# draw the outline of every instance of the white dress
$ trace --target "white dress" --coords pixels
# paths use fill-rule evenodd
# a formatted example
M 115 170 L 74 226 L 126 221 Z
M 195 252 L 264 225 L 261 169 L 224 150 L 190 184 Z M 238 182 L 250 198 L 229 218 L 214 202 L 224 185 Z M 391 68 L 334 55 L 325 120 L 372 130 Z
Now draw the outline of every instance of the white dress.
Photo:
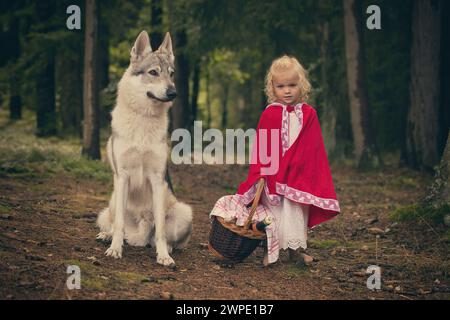
M 269 204 L 267 197 L 263 192 L 261 203 L 268 208 L 277 222 L 277 231 L 279 243 L 279 247 L 285 250 L 288 248 L 296 250 L 300 247 L 307 249 L 307 231 L 309 212 L 309 206 L 297 203 L 283 197 L 281 197 L 281 201 L 279 205 L 275 206 Z M 295 112 L 289 112 L 289 147 L 292 145 L 298 136 L 300 129 L 300 124 Z M 268 261 L 271 263 L 274 261 Z

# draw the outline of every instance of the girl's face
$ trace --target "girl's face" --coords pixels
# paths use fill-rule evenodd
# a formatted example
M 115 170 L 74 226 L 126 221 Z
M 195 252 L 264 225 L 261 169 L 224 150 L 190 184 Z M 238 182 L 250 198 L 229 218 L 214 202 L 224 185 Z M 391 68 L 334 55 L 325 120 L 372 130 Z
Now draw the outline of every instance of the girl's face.
M 301 90 L 299 84 L 299 78 L 297 73 L 291 71 L 287 71 L 282 73 L 274 75 L 272 81 L 274 92 L 277 102 L 282 103 L 287 105 L 291 105 L 296 104 L 300 102 Z

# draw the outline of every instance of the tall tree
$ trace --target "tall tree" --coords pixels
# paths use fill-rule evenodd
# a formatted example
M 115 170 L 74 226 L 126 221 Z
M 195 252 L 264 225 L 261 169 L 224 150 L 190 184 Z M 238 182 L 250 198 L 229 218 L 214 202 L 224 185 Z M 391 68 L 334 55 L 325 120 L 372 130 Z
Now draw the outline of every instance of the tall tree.
M 189 117 L 189 60 L 184 50 L 187 44 L 187 35 L 185 30 L 175 31 L 174 43 L 175 49 L 175 66 L 176 70 L 175 75 L 175 80 L 177 92 L 177 97 L 174 102 L 172 109 L 173 128 L 186 128 L 188 123 Z
M 59 116 L 61 123 L 61 131 L 65 134 L 75 134 L 81 138 L 82 134 L 83 94 L 83 81 L 82 77 L 83 67 L 83 43 L 84 39 L 83 35 L 84 31 L 75 29 L 68 31 L 65 25 L 60 27 L 65 32 L 61 32 L 62 36 L 57 45 L 56 68 L 56 74 L 57 92 L 59 96 Z M 68 7 L 73 4 L 80 6 L 82 12 L 84 12 L 84 1 L 80 0 L 60 0 L 57 4 L 57 8 L 58 12 L 65 12 Z
M 83 123 L 83 143 L 82 154 L 86 157 L 93 159 L 100 159 L 99 134 L 99 119 L 98 92 L 97 63 L 98 33 L 97 10 L 97 5 L 96 0 L 86 0 L 86 4 L 85 9 L 86 13 L 85 18 L 85 40 L 84 63 L 84 76 L 83 99 L 84 116 Z
M 441 134 L 440 145 L 445 147 L 446 135 L 447 131 L 450 130 L 450 90 L 445 90 L 446 88 L 450 88 L 450 37 L 448 36 L 450 33 L 450 19 L 443 19 L 443 23 L 442 27 L 441 38 L 442 43 L 441 48 L 441 59 L 442 63 L 441 70 L 441 83 L 442 87 L 441 94 L 442 92 L 441 113 L 441 122 L 440 127 L 442 127 Z M 450 1 L 443 1 L 443 12 L 450 12 Z
M 331 99 L 330 81 L 328 76 L 329 66 L 331 62 L 330 47 L 330 24 L 327 20 L 319 29 L 322 38 L 320 47 L 321 59 L 321 73 L 322 95 L 324 106 L 321 116 L 322 129 L 326 148 L 328 155 L 331 156 L 335 150 L 336 146 L 336 130 L 337 110 L 337 106 Z
M 103 2 L 101 0 L 98 4 L 98 11 L 97 15 L 98 19 L 98 35 L 99 33 L 98 42 L 98 62 L 97 64 L 99 76 L 98 75 L 99 90 L 103 89 L 108 86 L 109 82 L 109 71 L 110 57 L 109 53 L 110 37 L 110 30 L 109 26 L 110 22 L 108 22 L 109 17 L 108 15 L 110 8 L 108 7 L 112 5 L 107 2 Z
M 4 43 L 8 43 L 5 49 L 8 53 L 11 62 L 10 66 L 12 70 L 9 70 L 10 78 L 10 85 L 9 83 L 10 93 L 9 107 L 10 109 L 10 119 L 13 120 L 21 119 L 22 115 L 22 103 L 20 93 L 20 79 L 19 74 L 15 67 L 15 63 L 20 55 L 20 37 L 19 20 L 17 16 L 13 14 L 11 23 L 9 29 L 7 33 L 7 38 Z
M 435 178 L 433 183 L 430 188 L 427 196 L 425 199 L 425 206 L 430 206 L 437 209 L 445 205 L 450 205 L 450 131 L 448 131 L 448 136 L 445 149 L 441 159 L 440 164 L 437 169 L 435 174 Z
M 151 48 L 154 49 L 158 48 L 159 46 L 162 42 L 162 22 L 163 14 L 162 1 L 160 0 L 151 0 L 151 21 L 150 40 Z
M 197 119 L 198 113 L 198 99 L 200 88 L 200 60 L 195 60 L 194 65 L 192 77 L 192 85 L 191 106 L 191 124 Z
M 371 114 L 369 106 L 364 62 L 364 45 L 362 39 L 363 25 L 361 2 L 360 0 L 343 0 L 344 4 L 344 15 L 345 37 L 347 68 L 348 90 L 351 114 L 351 120 L 355 152 L 355 158 L 357 165 L 360 169 L 375 168 L 380 165 L 380 158 L 376 147 L 374 135 L 371 122 Z
M 36 108 L 37 130 L 36 134 L 39 136 L 48 136 L 56 134 L 57 128 L 55 94 L 55 49 L 51 44 L 43 43 L 42 48 L 39 52 L 38 60 L 41 62 L 37 68 L 37 73 L 35 78 L 36 88 Z M 40 1 L 35 4 L 36 13 L 39 22 L 43 24 L 39 26 L 38 30 L 41 34 L 45 34 L 54 30 L 50 21 L 53 17 L 54 13 L 55 5 L 54 1 Z
M 407 161 L 409 165 L 421 169 L 430 169 L 439 162 L 439 113 L 441 94 L 440 76 L 441 32 L 442 10 L 442 1 L 420 0 L 415 0 L 413 5 L 411 67 L 411 85 L 410 89 L 411 103 L 408 115 L 406 136 L 407 142 Z
M 80 35 L 73 32 L 69 38 L 61 44 L 58 49 L 57 60 L 57 79 L 59 88 L 60 104 L 60 115 L 62 131 L 68 134 L 76 134 L 82 137 L 82 127 L 81 127 L 83 103 L 83 91 L 82 70 L 83 66 L 82 41 Z

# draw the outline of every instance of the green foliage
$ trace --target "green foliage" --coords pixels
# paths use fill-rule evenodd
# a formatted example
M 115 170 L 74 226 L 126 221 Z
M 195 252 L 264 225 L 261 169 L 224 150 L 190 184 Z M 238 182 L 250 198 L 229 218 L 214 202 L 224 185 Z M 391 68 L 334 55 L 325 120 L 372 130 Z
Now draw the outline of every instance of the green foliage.
M 47 177 L 57 174 L 67 174 L 77 178 L 84 178 L 93 179 L 104 182 L 111 182 L 111 173 L 108 165 L 100 161 L 88 160 L 80 156 L 81 143 L 77 137 L 64 139 L 56 137 L 48 138 L 37 138 L 29 132 L 33 132 L 32 124 L 34 123 L 32 113 L 26 112 L 23 119 L 12 125 L 7 122 L 7 114 L 3 109 L 0 113 L 0 140 L 0 174 L 9 174 L 24 178 Z
M 412 0 L 400 1 L 380 0 L 374 1 L 364 0 L 363 9 L 370 5 L 378 5 L 382 13 L 382 21 L 381 30 L 371 30 L 365 29 L 364 36 L 364 42 L 366 49 L 365 64 L 367 72 L 367 81 L 370 105 L 373 117 L 372 121 L 376 134 L 377 142 L 381 150 L 391 151 L 400 149 L 405 140 L 406 124 L 406 117 L 409 104 L 410 77 L 411 33 L 411 14 Z M 363 13 L 364 17 L 369 15 Z
M 176 33 L 182 31 L 187 34 L 187 44 L 176 47 L 177 53 L 184 53 L 188 60 L 191 74 L 195 64 L 200 66 L 200 87 L 198 109 L 198 120 L 207 120 L 211 106 L 212 127 L 220 127 L 223 105 L 228 107 L 228 127 L 254 127 L 265 104 L 263 89 L 265 72 L 273 59 L 283 54 L 295 55 L 308 70 L 313 89 L 309 103 L 316 108 L 321 118 L 331 109 L 336 109 L 335 133 L 336 144 L 328 156 L 341 159 L 352 154 L 352 136 L 347 91 L 342 2 L 331 0 L 274 1 L 178 0 L 174 1 L 162 1 L 162 25 L 156 27 L 159 32 L 171 31 L 173 39 Z M 35 87 L 38 76 L 52 55 L 74 61 L 83 55 L 83 31 L 68 31 L 65 26 L 65 10 L 69 4 L 77 4 L 84 10 L 84 0 L 23 1 L 2 3 L 0 15 L 1 35 L 8 45 L 2 53 L 5 57 L 0 70 L 0 88 L 3 93 L 8 91 L 11 73 L 19 76 L 15 84 L 19 87 L 24 107 L 36 110 Z M 381 151 L 399 150 L 404 141 L 406 113 L 409 102 L 410 28 L 410 13 L 412 1 L 363 0 L 363 9 L 372 4 L 380 5 L 382 15 L 382 30 L 364 30 L 365 60 L 370 105 L 373 112 L 372 122 Z M 99 0 L 99 38 L 109 44 L 109 72 L 110 86 L 101 93 L 102 126 L 107 124 L 108 114 L 114 104 L 116 85 L 129 63 L 130 51 L 136 37 L 142 29 L 150 31 L 151 0 L 139 0 L 129 1 L 112 0 L 105 2 Z M 65 72 L 70 72 L 57 63 L 56 100 L 57 112 L 64 112 L 60 101 Z M 15 46 L 8 37 L 15 20 L 19 22 L 20 48 L 10 49 Z M 325 25 L 329 31 L 329 37 L 324 44 Z M 8 100 L 8 94 L 2 94 L 3 102 Z M 64 128 L 58 115 L 58 128 Z M 71 72 L 83 73 L 80 68 Z M 210 88 L 206 89 L 208 75 Z M 368 14 L 362 13 L 363 21 Z M 325 44 L 326 52 L 322 52 Z
M 421 219 L 431 222 L 435 224 L 442 224 L 445 216 L 450 213 L 450 205 L 446 204 L 438 208 L 429 207 L 423 207 L 416 204 L 412 205 L 398 208 L 392 212 L 391 211 L 390 217 L 392 220 L 401 221 L 415 221 Z
M 344 246 L 345 248 L 345 244 L 338 240 L 315 240 L 313 239 L 309 241 L 309 245 L 311 248 L 322 249 L 327 249 L 334 248 L 340 246 Z

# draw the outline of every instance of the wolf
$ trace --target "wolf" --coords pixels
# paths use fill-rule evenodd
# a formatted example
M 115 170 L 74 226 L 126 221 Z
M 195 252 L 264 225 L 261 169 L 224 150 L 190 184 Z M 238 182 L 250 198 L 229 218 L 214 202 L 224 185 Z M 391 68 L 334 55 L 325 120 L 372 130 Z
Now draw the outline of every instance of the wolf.
M 146 31 L 142 31 L 137 38 L 131 51 L 130 64 L 118 84 L 117 102 L 112 112 L 112 133 L 108 140 L 106 148 L 108 161 L 113 172 L 114 180 L 114 189 L 109 202 L 109 206 L 99 213 L 96 223 L 100 229 L 97 239 L 105 241 L 111 240 L 111 244 L 104 254 L 116 258 L 121 258 L 124 239 L 131 245 L 156 247 L 157 263 L 164 266 L 174 266 L 175 262 L 171 256 L 172 249 L 185 247 L 190 239 L 192 228 L 192 210 L 190 206 L 177 200 L 168 187 L 165 177 L 165 173 L 169 151 L 166 138 L 169 124 L 168 112 L 176 95 L 176 89 L 174 83 L 174 57 L 170 34 L 166 33 L 164 40 L 156 51 L 152 51 L 149 37 Z

